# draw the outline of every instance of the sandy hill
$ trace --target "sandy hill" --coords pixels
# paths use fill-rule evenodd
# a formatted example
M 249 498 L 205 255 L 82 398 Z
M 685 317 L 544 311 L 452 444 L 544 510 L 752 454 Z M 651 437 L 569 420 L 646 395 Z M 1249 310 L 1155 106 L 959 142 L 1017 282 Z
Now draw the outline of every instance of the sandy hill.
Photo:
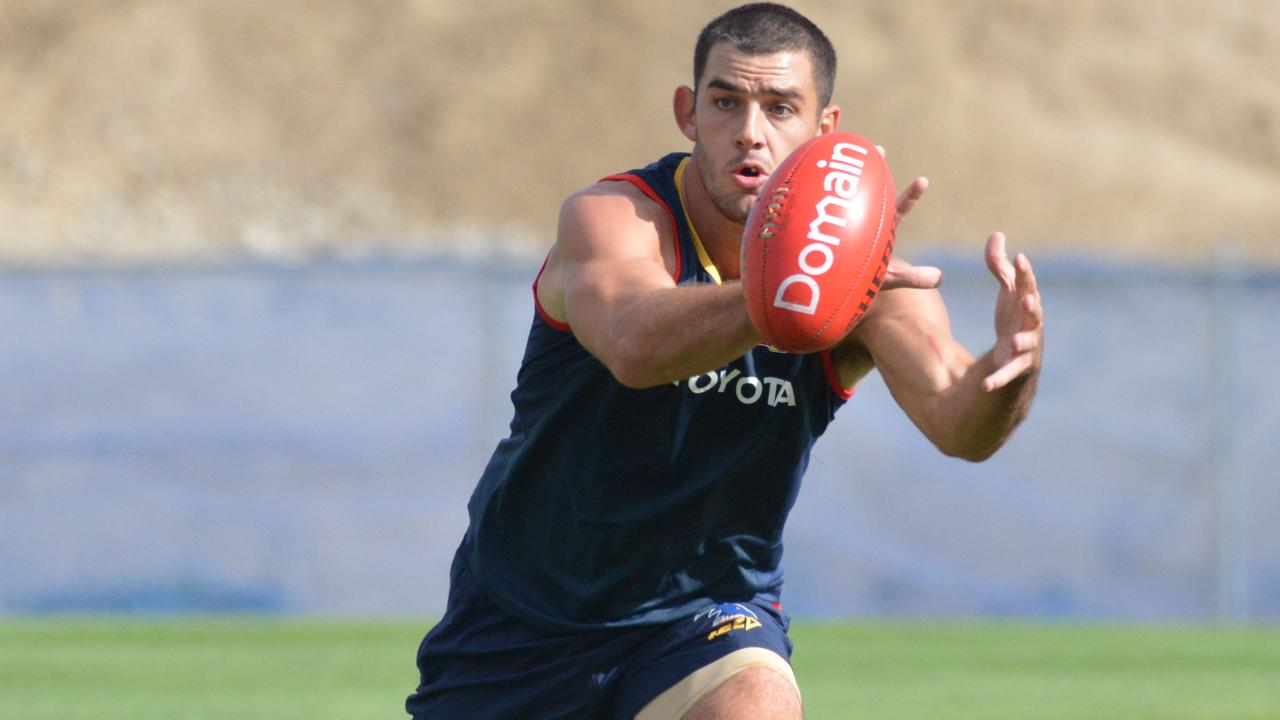
M 593 179 L 687 146 L 670 119 L 670 92 L 688 79 L 692 41 L 703 22 L 732 3 L 633 2 L 620 0 L 276 0 L 4 0 L 0 5 L 0 263 L 191 261 L 415 250 L 440 242 L 476 247 L 503 237 L 531 247 L 549 243 L 560 198 Z M 1216 243 L 1236 243 L 1255 259 L 1280 262 L 1280 4 L 1268 0 L 1104 2 L 910 0 L 894 4 L 868 1 L 795 4 L 828 30 L 840 53 L 843 125 L 884 143 L 898 179 L 928 174 L 934 189 L 903 230 L 902 244 L 977 245 L 989 230 L 1005 229 L 1018 247 L 1201 260 Z

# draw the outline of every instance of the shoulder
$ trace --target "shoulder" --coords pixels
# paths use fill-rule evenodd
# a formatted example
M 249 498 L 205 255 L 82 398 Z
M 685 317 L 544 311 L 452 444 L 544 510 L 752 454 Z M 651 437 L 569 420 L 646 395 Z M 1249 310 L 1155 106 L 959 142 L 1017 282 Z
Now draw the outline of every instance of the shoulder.
M 672 246 L 679 235 L 678 223 L 683 216 L 679 209 L 678 180 L 680 169 L 688 158 L 688 153 L 672 152 L 641 168 L 613 174 L 572 194 L 561 204 L 557 244 L 572 243 L 577 239 L 608 238 L 610 246 L 620 241 L 620 237 L 639 236 L 651 244 L 656 240 L 665 246 Z
M 661 270 L 671 280 L 680 266 L 672 221 L 666 209 L 635 185 L 625 181 L 603 181 L 571 194 L 560 207 L 557 236 L 535 285 L 535 294 L 539 302 L 553 319 L 566 323 L 565 296 L 566 284 L 569 280 L 582 281 L 605 276 L 619 263 L 641 263 Z
M 565 240 L 566 231 L 578 231 L 609 230 L 608 235 L 621 231 L 640 232 L 646 229 L 664 232 L 669 229 L 670 222 L 666 208 L 649 196 L 635 184 L 622 180 L 609 180 L 600 182 L 580 190 L 567 197 L 560 207 L 558 240 Z
M 560 209 L 557 236 L 553 254 L 556 258 L 641 257 L 651 258 L 673 268 L 675 263 L 675 230 L 669 209 L 631 182 L 619 180 L 606 180 L 575 192 L 564 201 Z

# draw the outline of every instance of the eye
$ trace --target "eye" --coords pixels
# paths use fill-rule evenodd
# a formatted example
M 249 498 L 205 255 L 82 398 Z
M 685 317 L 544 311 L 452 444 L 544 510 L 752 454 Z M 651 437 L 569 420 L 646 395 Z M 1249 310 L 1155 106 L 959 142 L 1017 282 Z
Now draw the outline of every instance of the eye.
M 731 109 L 735 106 L 735 102 L 730 97 L 718 97 L 713 99 L 713 103 L 715 107 L 721 110 L 727 110 Z
M 771 110 L 774 115 L 781 118 L 785 118 L 793 116 L 795 114 L 795 110 L 791 106 L 784 104 L 779 104 L 772 106 Z

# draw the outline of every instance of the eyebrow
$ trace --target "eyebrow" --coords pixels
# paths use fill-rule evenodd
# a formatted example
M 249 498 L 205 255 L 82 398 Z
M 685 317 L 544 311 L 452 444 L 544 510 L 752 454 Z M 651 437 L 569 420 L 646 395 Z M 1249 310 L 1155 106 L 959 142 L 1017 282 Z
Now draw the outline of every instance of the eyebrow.
M 761 86 L 762 92 L 767 95 L 791 99 L 802 99 L 802 95 L 796 88 L 769 85 Z M 745 94 L 749 92 L 745 86 L 735 84 L 720 78 L 714 78 L 708 81 L 708 89 L 718 89 L 734 93 Z

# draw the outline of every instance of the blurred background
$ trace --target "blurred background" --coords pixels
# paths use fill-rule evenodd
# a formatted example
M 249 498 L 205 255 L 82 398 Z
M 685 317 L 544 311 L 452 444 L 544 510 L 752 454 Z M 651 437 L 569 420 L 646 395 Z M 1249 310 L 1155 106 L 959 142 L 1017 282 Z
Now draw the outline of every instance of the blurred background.
M 690 81 L 692 45 L 700 27 L 731 3 L 445 0 L 3 0 L 0 4 L 0 614 L 230 611 L 345 618 L 432 617 L 444 610 L 449 560 L 466 524 L 465 501 L 509 419 L 508 401 L 533 308 L 528 287 L 551 240 L 560 199 L 577 188 L 688 145 L 671 121 L 671 92 Z M 927 174 L 933 189 L 899 230 L 899 254 L 941 266 L 956 335 L 975 352 L 989 347 L 995 286 L 980 262 L 982 241 L 998 228 L 1036 263 L 1048 316 L 1045 366 L 1034 411 L 1004 451 L 981 466 L 946 459 L 930 448 L 871 375 L 819 445 L 788 528 L 788 609 L 803 617 L 996 617 L 1162 621 L 1276 621 L 1280 610 L 1280 288 L 1280 5 L 1265 0 L 1109 2 L 912 2 L 795 2 L 837 45 L 842 126 L 883 143 L 899 183 Z

